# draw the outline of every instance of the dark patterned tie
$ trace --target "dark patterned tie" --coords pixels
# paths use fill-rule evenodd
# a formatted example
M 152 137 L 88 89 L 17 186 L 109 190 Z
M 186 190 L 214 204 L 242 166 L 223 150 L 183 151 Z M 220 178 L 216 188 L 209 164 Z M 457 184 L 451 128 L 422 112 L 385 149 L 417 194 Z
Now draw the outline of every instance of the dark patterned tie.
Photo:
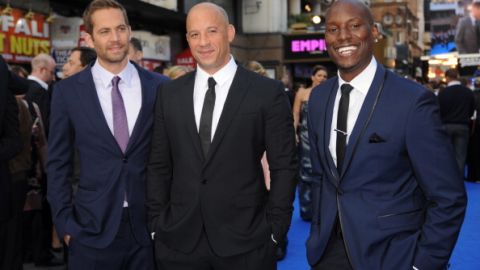
M 342 167 L 344 159 L 346 146 L 347 132 L 347 124 L 349 101 L 349 95 L 353 87 L 348 84 L 343 84 L 341 87 L 341 96 L 338 109 L 337 122 L 337 136 L 336 145 L 337 165 L 337 169 L 340 175 L 341 173 Z
M 118 84 L 120 80 L 120 77 L 116 76 L 112 80 L 112 86 L 111 97 L 112 101 L 113 123 L 113 130 L 114 136 L 123 153 L 125 153 L 128 144 L 129 138 L 129 134 L 127 118 L 126 111 L 122 97 L 118 87 Z
M 216 82 L 213 77 L 209 77 L 208 82 L 208 89 L 205 95 L 199 126 L 199 134 L 204 155 L 205 158 L 208 153 L 211 143 L 212 121 L 213 113 L 215 102 L 216 95 L 215 94 L 215 88 Z

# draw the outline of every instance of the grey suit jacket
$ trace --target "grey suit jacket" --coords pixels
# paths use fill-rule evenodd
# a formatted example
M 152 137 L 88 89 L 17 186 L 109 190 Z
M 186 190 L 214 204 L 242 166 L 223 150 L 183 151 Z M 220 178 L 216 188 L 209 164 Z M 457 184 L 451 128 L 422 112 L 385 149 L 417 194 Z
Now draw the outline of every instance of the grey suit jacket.
M 471 53 L 479 53 L 479 46 L 477 43 L 477 33 L 474 25 L 471 20 L 470 16 L 467 16 L 460 19 L 457 26 L 455 37 L 455 41 L 457 49 L 460 54 Z

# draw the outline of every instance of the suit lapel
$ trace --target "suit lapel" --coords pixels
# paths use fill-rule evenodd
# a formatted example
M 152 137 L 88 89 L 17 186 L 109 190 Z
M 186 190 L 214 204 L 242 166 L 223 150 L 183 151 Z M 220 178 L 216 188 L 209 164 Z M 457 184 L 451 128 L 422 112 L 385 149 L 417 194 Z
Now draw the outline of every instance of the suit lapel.
M 355 150 L 363 134 L 362 133 L 364 129 L 368 123 L 368 119 L 374 107 L 378 92 L 379 92 L 384 79 L 385 69 L 378 63 L 376 72 L 372 84 L 369 89 L 366 97 L 363 104 L 356 122 L 349 139 L 344 159 L 344 164 L 341 176 L 343 176 L 348 168 L 353 157 L 355 153 Z
M 127 146 L 126 153 L 128 153 L 132 149 L 134 145 L 142 134 L 142 131 L 145 131 L 146 123 L 147 119 L 151 116 L 155 100 L 155 95 L 156 91 L 155 87 L 158 85 L 153 82 L 153 76 L 147 72 L 142 68 L 135 66 L 138 72 L 141 84 L 142 102 L 141 108 L 135 123 L 134 128 L 131 135 Z
M 323 149 L 324 149 L 324 153 L 330 173 L 335 176 L 338 180 L 339 176 L 329 148 L 331 132 L 332 128 L 333 110 L 338 87 L 338 78 L 332 85 L 328 97 L 325 116 L 324 122 L 324 126 L 323 130 L 325 139 Z
M 183 76 L 188 76 L 188 77 L 184 86 L 177 90 L 181 92 L 180 101 L 182 102 L 184 112 L 185 124 L 189 134 L 191 136 L 191 140 L 198 155 L 203 161 L 204 158 L 203 151 L 201 147 L 201 143 L 195 119 L 194 106 L 194 88 L 196 75 L 196 71 L 195 71 Z
M 116 149 L 121 152 L 121 150 L 116 141 L 108 125 L 106 120 L 102 109 L 100 103 L 93 78 L 91 71 L 91 65 L 79 74 L 78 83 L 79 81 L 79 86 L 77 89 L 79 98 L 83 104 L 84 112 L 92 122 L 99 134 L 104 134 L 110 138 L 108 141 L 112 143 L 112 147 Z
M 230 88 L 220 117 L 219 122 L 214 135 L 211 146 L 204 164 L 206 165 L 211 158 L 213 154 L 214 154 L 232 121 L 242 102 L 248 89 L 248 75 L 242 67 L 238 65 L 237 70 Z

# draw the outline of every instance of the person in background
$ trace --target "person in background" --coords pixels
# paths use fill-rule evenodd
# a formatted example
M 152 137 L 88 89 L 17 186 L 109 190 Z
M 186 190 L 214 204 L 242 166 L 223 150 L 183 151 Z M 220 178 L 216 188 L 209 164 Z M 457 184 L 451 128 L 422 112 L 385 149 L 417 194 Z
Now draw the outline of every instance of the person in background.
M 43 126 L 46 127 L 45 134 L 48 141 L 48 131 L 50 116 L 50 104 L 52 91 L 51 86 L 55 80 L 56 61 L 49 55 L 43 53 L 34 57 L 31 61 L 32 72 L 28 77 L 30 83 L 24 99 L 28 102 L 33 103 L 38 105 Z M 52 218 L 49 204 L 47 200 L 43 200 L 41 210 L 42 215 L 41 220 L 41 225 L 36 239 L 41 242 L 34 245 L 39 247 L 34 249 L 33 255 L 33 259 L 36 265 L 41 266 L 51 266 L 61 264 L 57 262 L 55 256 L 51 253 L 53 229 Z M 46 197 L 46 193 L 48 188 L 46 176 L 42 170 L 43 175 L 39 179 L 43 197 Z
M 26 100 L 36 103 L 39 107 L 42 114 L 42 120 L 46 127 L 50 126 L 49 125 L 50 103 L 51 96 L 49 92 L 48 93 L 49 86 L 55 79 L 55 71 L 56 63 L 54 59 L 49 55 L 45 54 L 39 54 L 32 59 L 31 63 L 32 71 L 28 78 L 30 81 L 30 85 L 25 97 Z M 47 132 L 47 138 L 48 136 L 48 130 Z
M 52 100 L 51 135 L 49 142 L 47 171 L 49 188 L 48 192 L 57 231 L 69 248 L 68 266 L 70 270 L 96 269 L 123 270 L 154 270 L 152 242 L 146 224 L 145 193 L 145 174 L 150 144 L 154 104 L 157 88 L 169 79 L 161 75 L 150 72 L 129 61 L 128 54 L 131 30 L 125 8 L 115 0 L 93 0 L 84 11 L 84 19 L 87 43 L 97 52 L 97 58 L 93 65 L 89 65 L 82 71 L 60 82 L 56 86 Z M 72 197 L 72 186 L 69 180 L 74 163 L 73 152 L 78 149 L 80 164 L 80 177 L 74 201 Z
M 29 74 L 27 70 L 21 66 L 17 65 L 12 65 L 10 68 L 11 72 L 22 78 L 27 79 Z M 23 92 L 26 92 L 26 88 L 25 91 Z
M 293 109 L 294 97 L 295 99 L 296 92 L 294 89 L 293 84 L 291 81 L 291 76 L 289 72 L 289 70 L 284 67 L 283 70 L 282 77 L 281 75 L 281 80 L 284 85 L 285 88 L 284 89 L 287 96 L 292 109 Z
M 12 182 L 12 206 L 12 211 L 13 217 L 9 220 L 7 241 L 10 247 L 6 252 L 3 267 L 0 264 L 0 269 L 22 269 L 23 261 L 23 232 L 24 208 L 26 197 L 28 190 L 28 180 L 30 171 L 32 167 L 31 157 L 32 155 L 32 128 L 34 123 L 30 114 L 27 102 L 23 99 L 23 95 L 17 95 L 16 99 L 19 112 L 18 116 L 20 137 L 22 141 L 22 151 L 15 156 L 9 163 Z
M 165 71 L 165 75 L 171 79 L 173 80 L 178 78 L 193 70 L 191 68 L 184 66 L 176 65 L 170 67 Z
M 310 159 L 310 148 L 309 144 L 307 123 L 308 119 L 308 100 L 312 89 L 328 79 L 328 73 L 326 67 L 319 65 L 315 65 L 312 70 L 311 75 L 312 85 L 308 88 L 300 88 L 296 94 L 293 106 L 293 110 L 294 124 L 298 146 L 299 161 L 300 165 L 299 174 L 300 179 L 299 180 L 298 189 L 300 209 L 300 217 L 306 221 L 311 221 L 312 215 L 311 195 L 312 175 L 312 167 Z
M 235 36 L 235 27 L 230 24 L 226 11 L 218 5 L 208 2 L 202 2 L 192 7 L 188 13 L 186 23 L 187 40 L 193 56 L 197 63 L 196 71 L 187 74 L 159 89 L 156 102 L 155 119 L 146 184 L 149 227 L 155 238 L 155 254 L 159 269 L 170 270 L 197 270 L 201 269 L 228 270 L 276 270 L 275 248 L 278 241 L 286 236 L 290 226 L 296 184 L 297 164 L 293 124 L 290 107 L 282 83 L 257 74 L 236 64 L 230 52 L 230 44 Z M 271 180 L 270 191 L 266 188 L 260 160 L 266 150 L 269 163 Z
M 308 125 L 313 176 L 312 195 L 313 214 L 310 233 L 307 243 L 307 258 L 313 270 L 328 269 L 342 270 L 351 269 L 403 269 L 408 270 L 445 269 L 457 239 L 463 221 L 467 201 L 464 184 L 455 160 L 453 149 L 443 128 L 435 95 L 420 85 L 388 71 L 372 55 L 380 33 L 375 25 L 372 13 L 362 0 L 339 0 L 334 2 L 326 12 L 325 37 L 328 53 L 338 69 L 337 75 L 313 89 L 309 98 Z
M 445 78 L 448 86 L 438 93 L 438 101 L 440 108 L 440 114 L 445 130 L 446 130 L 455 151 L 455 156 L 459 169 L 463 176 L 464 172 L 470 134 L 470 126 L 471 118 L 475 110 L 475 99 L 472 90 L 462 84 L 459 80 L 459 75 L 457 69 L 448 69 L 445 73 Z
M 458 21 L 456 30 L 455 35 L 455 42 L 457 50 L 460 54 L 464 54 L 479 53 L 480 45 L 480 38 L 479 34 L 480 28 L 480 0 L 473 0 L 470 7 L 470 11 L 468 15 L 462 18 Z
M 62 70 L 64 79 L 69 77 L 81 71 L 89 64 L 96 60 L 96 52 L 92 48 L 84 47 L 77 47 L 72 49 L 68 58 L 67 62 L 63 65 Z
M 141 42 L 138 38 L 132 37 L 131 38 L 129 44 L 128 56 L 129 60 L 130 60 L 134 62 L 138 65 L 140 65 L 143 58 L 143 48 Z
M 45 181 L 46 148 L 47 144 L 40 110 L 37 104 L 33 102 L 25 100 L 25 94 L 21 91 L 16 96 L 19 112 L 20 134 L 22 138 L 24 147 L 22 151 L 14 159 L 10 161 L 10 169 L 14 176 L 14 189 L 15 195 L 14 202 L 15 206 L 13 211 L 16 212 L 11 224 L 9 235 L 9 239 L 13 244 L 7 255 L 9 266 L 4 269 L 21 269 L 22 262 L 29 262 L 34 261 L 37 266 L 50 266 L 61 265 L 62 261 L 58 259 L 50 253 L 46 243 L 48 238 L 43 231 L 44 227 L 45 212 L 43 208 L 42 202 L 45 198 L 41 183 Z M 21 66 L 13 65 L 11 68 L 11 73 L 26 82 L 25 86 L 28 90 L 28 72 Z M 53 227 L 52 239 L 56 232 Z M 52 240 L 52 250 L 54 246 L 53 238 Z
M 9 231 L 8 229 L 10 220 L 12 217 L 12 208 L 15 207 L 12 196 L 12 181 L 9 168 L 9 161 L 19 153 L 22 149 L 22 141 L 19 132 L 18 109 L 15 99 L 10 89 L 12 76 L 5 61 L 0 54 L 0 267 L 7 265 L 10 258 L 5 257 L 10 253 L 6 253 L 11 249 L 11 241 L 7 241 Z

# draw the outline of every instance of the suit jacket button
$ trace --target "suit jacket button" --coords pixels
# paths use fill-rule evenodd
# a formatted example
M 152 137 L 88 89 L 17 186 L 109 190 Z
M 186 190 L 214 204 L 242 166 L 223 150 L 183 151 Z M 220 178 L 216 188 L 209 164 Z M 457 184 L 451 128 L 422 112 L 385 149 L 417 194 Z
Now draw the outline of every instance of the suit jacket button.
M 200 182 L 205 185 L 207 182 L 207 181 L 208 180 L 204 179 Z
M 123 163 L 127 163 L 128 161 L 128 159 L 127 158 L 123 158 L 122 161 Z

